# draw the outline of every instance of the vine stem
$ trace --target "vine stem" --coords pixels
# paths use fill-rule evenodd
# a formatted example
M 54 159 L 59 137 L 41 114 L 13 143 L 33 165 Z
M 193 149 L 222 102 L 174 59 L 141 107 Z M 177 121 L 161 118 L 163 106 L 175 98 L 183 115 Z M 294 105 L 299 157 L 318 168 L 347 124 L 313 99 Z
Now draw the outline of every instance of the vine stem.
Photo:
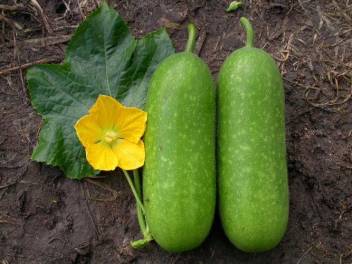
M 131 179 L 129 174 L 126 170 L 122 170 L 131 189 L 134 196 L 136 200 L 137 204 L 141 210 L 143 214 L 145 214 L 145 210 L 142 202 L 141 201 L 141 200 L 137 193 L 134 185 Z
M 137 203 L 136 207 L 137 213 L 137 217 L 138 221 L 143 237 L 143 239 L 137 240 L 131 242 L 132 247 L 137 249 L 145 247 L 149 242 L 153 240 L 153 239 L 149 231 L 149 228 L 145 220 L 145 210 L 141 200 L 142 198 L 142 194 L 140 177 L 139 176 L 138 169 L 137 169 L 133 171 L 133 183 L 128 172 L 124 170 L 123 171 L 124 174 L 128 182 L 133 193 Z
M 137 206 L 137 214 L 138 222 L 142 231 L 143 236 L 145 236 L 146 232 L 149 232 L 149 230 L 147 230 L 147 228 L 145 220 L 145 216 L 143 212 L 140 207 L 141 206 Z M 138 169 L 137 169 L 133 171 L 133 178 L 136 191 L 137 195 L 140 197 L 142 197 L 141 185 Z
M 240 20 L 240 22 L 246 33 L 246 47 L 253 47 L 254 45 L 254 31 L 252 26 L 249 20 L 245 17 L 241 17 Z
M 185 51 L 188 52 L 194 52 L 196 40 L 197 35 L 197 31 L 195 25 L 191 23 L 189 23 L 187 29 L 188 27 L 188 39 L 186 45 Z

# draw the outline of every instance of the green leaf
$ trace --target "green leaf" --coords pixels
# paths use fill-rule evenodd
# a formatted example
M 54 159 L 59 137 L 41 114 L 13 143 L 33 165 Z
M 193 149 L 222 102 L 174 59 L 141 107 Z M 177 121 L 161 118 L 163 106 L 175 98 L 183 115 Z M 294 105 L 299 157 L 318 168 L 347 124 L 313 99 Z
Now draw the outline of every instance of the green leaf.
M 136 40 L 130 33 L 126 24 L 114 9 L 109 8 L 107 4 L 103 4 L 81 24 L 72 38 L 68 46 L 64 63 L 60 65 L 37 65 L 28 70 L 27 75 L 28 84 L 33 107 L 42 115 L 44 122 L 39 137 L 39 141 L 32 154 L 33 160 L 60 167 L 68 178 L 80 179 L 98 174 L 86 161 L 85 152 L 76 135 L 74 125 L 79 118 L 87 113 L 89 109 L 96 100 L 99 94 L 111 95 L 126 105 L 144 108 L 149 79 L 157 66 L 162 60 L 175 52 L 172 44 L 165 30 L 160 30 L 149 34 L 140 40 Z

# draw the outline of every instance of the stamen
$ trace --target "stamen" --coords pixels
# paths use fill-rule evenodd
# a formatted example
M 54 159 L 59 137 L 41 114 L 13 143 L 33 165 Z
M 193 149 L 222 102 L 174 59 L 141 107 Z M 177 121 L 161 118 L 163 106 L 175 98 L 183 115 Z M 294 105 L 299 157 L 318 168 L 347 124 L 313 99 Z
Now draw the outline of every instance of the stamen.
M 108 131 L 105 133 L 104 140 L 107 143 L 111 143 L 117 139 L 118 137 L 118 133 L 114 131 L 110 131 L 112 130 Z

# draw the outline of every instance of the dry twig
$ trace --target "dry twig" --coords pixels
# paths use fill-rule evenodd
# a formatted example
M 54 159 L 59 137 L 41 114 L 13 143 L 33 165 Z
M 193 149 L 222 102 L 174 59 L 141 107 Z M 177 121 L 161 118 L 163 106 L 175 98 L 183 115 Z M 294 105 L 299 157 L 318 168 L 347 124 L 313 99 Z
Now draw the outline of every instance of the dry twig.
M 43 10 L 39 3 L 38 4 L 37 0 L 30 0 L 30 2 L 32 5 L 32 6 L 36 8 L 42 18 L 46 31 L 51 34 L 52 32 L 53 34 L 53 31 L 49 23 L 48 22 L 46 15 L 45 15 Z
M 88 215 L 91 221 L 91 223 L 95 231 L 96 239 L 99 240 L 101 233 L 98 226 L 97 226 L 95 218 L 92 214 L 91 210 L 90 209 L 87 197 L 86 191 L 87 187 L 85 183 L 84 185 L 80 185 L 83 196 L 84 196 L 86 208 L 88 213 Z
M 29 45 L 37 47 L 44 47 L 65 43 L 69 41 L 72 35 L 59 35 L 57 36 L 51 36 L 42 38 L 28 39 L 18 43 L 19 46 L 25 46 Z
M 10 11 L 14 11 L 25 10 L 25 8 L 22 4 L 10 5 L 6 5 L 0 4 L 0 10 Z
M 31 66 L 38 64 L 43 64 L 51 62 L 57 62 L 58 60 L 58 58 L 44 58 L 39 60 L 27 63 L 20 65 L 17 66 L 0 69 L 0 76 L 9 74 L 10 73 L 19 69 L 25 69 Z
M 2 15 L 0 15 L 0 21 L 3 21 L 9 25 L 13 28 L 15 28 L 19 30 L 22 30 L 23 28 L 20 24 Z
M 80 14 L 81 18 L 84 19 L 85 19 L 85 14 L 84 14 L 79 0 L 76 0 L 77 4 Z
M 17 182 L 13 183 L 12 183 L 0 186 L 0 190 L 5 189 L 12 186 L 16 184 Z
M 89 189 L 87 188 L 88 199 L 96 201 L 107 202 L 111 201 L 115 201 L 117 198 L 119 193 L 115 190 L 104 184 L 99 182 L 97 182 L 91 179 L 86 179 L 86 182 L 90 183 L 103 189 L 109 191 L 112 195 L 111 197 L 107 198 L 101 198 L 91 197 Z
M 27 46 L 34 47 L 46 47 L 65 43 L 69 41 L 71 39 L 72 35 L 59 35 L 55 36 L 51 36 L 40 38 L 27 39 L 19 42 L 17 42 L 17 46 L 20 47 L 29 47 Z M 10 43 L 0 45 L 0 48 L 5 46 L 9 48 L 14 47 L 14 43 L 10 41 Z

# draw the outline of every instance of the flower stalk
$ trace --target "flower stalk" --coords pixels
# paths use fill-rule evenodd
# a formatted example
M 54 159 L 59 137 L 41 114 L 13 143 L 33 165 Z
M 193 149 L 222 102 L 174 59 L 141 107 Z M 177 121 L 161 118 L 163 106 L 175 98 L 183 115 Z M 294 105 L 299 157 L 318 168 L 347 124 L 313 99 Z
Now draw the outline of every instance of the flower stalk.
M 104 95 L 99 95 L 94 105 L 89 109 L 88 114 L 84 115 L 76 122 L 75 127 L 76 133 L 80 141 L 85 148 L 87 160 L 95 170 L 102 170 L 109 171 L 114 170 L 118 167 L 121 168 L 134 196 L 136 203 L 138 222 L 144 238 L 131 243 L 134 248 L 140 248 L 146 245 L 152 238 L 145 220 L 145 210 L 142 201 L 142 197 L 141 184 L 138 173 L 138 168 L 143 166 L 145 159 L 145 151 L 142 139 L 146 126 L 147 117 L 147 113 L 142 110 L 137 108 L 124 106 L 113 97 Z M 132 180 L 127 170 L 133 170 L 134 179 Z
M 138 169 L 133 170 L 133 183 L 128 172 L 124 170 L 123 171 L 124 174 L 128 182 L 136 201 L 136 206 L 138 222 L 143 236 L 143 239 L 137 240 L 131 242 L 132 247 L 137 249 L 145 247 L 149 242 L 153 240 L 153 239 L 149 231 L 149 228 L 145 220 L 145 210 L 142 201 L 142 195 L 140 178 L 139 176 Z

